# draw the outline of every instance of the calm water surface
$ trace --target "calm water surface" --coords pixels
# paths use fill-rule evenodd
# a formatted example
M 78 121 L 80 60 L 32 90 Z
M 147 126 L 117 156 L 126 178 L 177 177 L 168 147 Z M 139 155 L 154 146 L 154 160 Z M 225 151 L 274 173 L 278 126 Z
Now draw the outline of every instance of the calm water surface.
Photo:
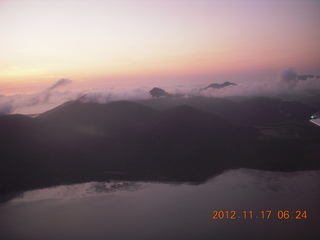
M 311 171 L 291 173 L 282 173 L 243 169 L 228 171 L 200 185 L 136 182 L 95 182 L 50 188 L 25 192 L 21 196 L 0 205 L 0 239 L 47 240 L 53 239 L 68 240 L 96 240 L 109 239 L 114 240 L 149 239 L 258 239 L 320 239 L 320 171 Z M 278 211 L 290 211 L 289 219 L 278 219 Z M 212 219 L 214 210 L 219 211 L 224 211 L 223 219 Z M 298 210 L 307 212 L 307 218 L 296 219 Z M 269 219 L 262 219 L 262 211 L 272 211 Z M 225 210 L 233 213 L 236 219 L 227 219 Z M 243 211 L 247 211 L 246 220 Z

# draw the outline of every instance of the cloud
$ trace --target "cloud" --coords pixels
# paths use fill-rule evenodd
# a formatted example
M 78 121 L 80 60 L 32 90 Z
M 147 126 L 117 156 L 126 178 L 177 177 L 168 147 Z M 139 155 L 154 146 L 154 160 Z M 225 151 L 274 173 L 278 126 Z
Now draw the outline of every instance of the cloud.
M 13 108 L 12 100 L 7 102 L 2 102 L 2 99 L 6 97 L 2 96 L 0 98 L 0 115 L 6 114 L 10 114 L 12 112 Z
M 218 89 L 214 89 L 210 88 L 205 90 L 201 90 L 198 88 L 189 89 L 185 94 L 194 96 L 213 97 L 274 97 L 281 98 L 285 96 L 303 96 L 309 94 L 313 90 L 320 90 L 320 80 L 317 76 L 309 75 L 307 76 L 312 76 L 305 79 L 300 79 L 292 67 L 280 70 L 275 77 L 266 79 L 257 79 L 256 81 L 244 82 L 240 83 L 236 86 L 230 86 L 223 88 Z
M 65 79 L 63 78 L 59 80 L 53 84 L 53 85 L 48 88 L 49 92 L 50 91 L 60 86 L 63 86 L 71 83 L 72 81 L 69 79 Z
M 283 98 L 288 96 L 292 97 L 302 97 L 307 95 L 320 93 L 320 80 L 319 76 L 311 75 L 298 75 L 292 67 L 280 70 L 274 77 L 263 79 L 256 79 L 255 81 L 237 82 L 237 86 L 233 85 L 218 89 L 209 88 L 205 90 L 203 89 L 207 85 L 178 85 L 175 84 L 171 87 L 166 87 L 158 86 L 165 90 L 170 96 L 182 96 L 186 98 L 195 96 L 231 98 L 236 97 L 270 97 Z M 127 100 L 132 101 L 152 98 L 149 92 L 153 87 L 131 88 L 116 88 L 94 89 L 75 92 L 71 91 L 59 92 L 57 89 L 71 83 L 70 79 L 59 79 L 58 81 L 42 91 L 34 94 L 7 96 L 0 95 L 0 114 L 20 113 L 24 114 L 33 113 L 41 113 L 57 106 L 67 101 L 79 99 L 84 102 L 90 102 L 107 103 L 113 101 Z M 214 81 L 208 84 L 225 82 Z
M 28 114 L 33 113 L 41 113 L 59 105 L 67 101 L 79 99 L 84 102 L 90 102 L 107 103 L 113 101 L 127 100 L 130 101 L 152 98 L 149 92 L 150 89 L 144 88 L 116 88 L 94 89 L 76 92 L 72 91 L 63 91 L 65 92 L 56 91 L 56 89 L 67 84 L 71 83 L 71 80 L 65 79 L 61 79 L 46 89 L 38 93 L 8 96 L 4 96 L 0 95 L 0 115 L 16 113 Z
M 9 114 L 14 113 L 17 109 L 36 106 L 41 104 L 45 104 L 49 102 L 50 98 L 52 95 L 54 90 L 57 88 L 65 85 L 71 83 L 71 80 L 67 79 L 60 79 L 48 88 L 40 92 L 32 94 L 25 94 L 21 95 L 21 94 L 10 96 L 5 96 L 1 95 L 0 98 L 0 115 Z
M 46 90 L 39 94 L 38 99 L 41 102 L 46 103 L 48 102 L 50 97 L 53 90 L 59 87 L 72 83 L 73 82 L 69 79 L 66 79 L 62 78 L 56 82 Z
M 298 76 L 296 72 L 293 70 L 295 69 L 290 67 L 279 71 L 277 75 L 277 79 L 280 81 L 288 83 L 292 82 L 296 82 L 298 80 Z
M 299 75 L 295 72 L 293 68 L 288 68 L 280 71 L 277 75 L 277 79 L 279 83 L 280 94 L 295 95 L 305 95 L 307 94 L 309 90 L 320 90 L 320 80 L 318 76 L 312 75 Z
M 110 88 L 106 89 L 92 90 L 80 92 L 77 97 L 82 99 L 79 99 L 84 102 L 90 102 L 107 103 L 112 101 L 129 100 L 133 101 L 136 100 L 147 99 L 151 98 L 151 96 L 149 92 L 150 89 L 140 88 Z

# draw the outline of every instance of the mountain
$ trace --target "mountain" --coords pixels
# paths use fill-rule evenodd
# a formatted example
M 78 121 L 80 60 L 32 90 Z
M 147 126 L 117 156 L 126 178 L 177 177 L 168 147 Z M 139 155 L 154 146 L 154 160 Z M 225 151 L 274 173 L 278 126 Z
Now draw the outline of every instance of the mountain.
M 41 175 L 40 172 L 44 173 L 46 168 L 42 163 L 43 152 L 47 152 L 47 146 L 50 146 L 51 144 L 44 129 L 39 125 L 35 119 L 21 115 L 5 115 L 0 117 L 0 193 L 26 189 L 37 186 L 41 186 L 41 182 L 38 181 Z
M 88 102 L 72 101 L 64 104 L 54 109 L 39 115 L 37 119 L 42 122 L 55 127 L 71 130 L 74 132 L 90 135 L 96 135 L 104 137 L 113 137 L 120 134 L 127 134 L 127 132 L 132 130 L 136 124 L 154 115 L 157 111 L 137 103 L 125 101 L 112 102 L 108 104 L 104 104 Z
M 148 92 L 150 93 L 152 97 L 159 97 L 168 96 L 168 93 L 164 90 L 160 88 L 154 87 L 156 88 L 154 88 Z
M 150 95 L 154 98 L 164 97 L 167 98 L 173 98 L 177 99 L 181 98 L 185 96 L 185 94 L 172 94 L 168 93 L 164 90 L 160 88 L 156 87 L 155 87 L 149 91 Z M 214 89 L 218 89 L 230 86 L 231 85 L 237 86 L 236 85 L 238 84 L 232 83 L 227 81 L 221 84 L 215 83 L 211 84 L 204 88 L 199 89 L 202 90 L 206 90 L 210 88 Z
M 287 121 L 294 121 L 304 123 L 310 120 L 311 115 L 318 111 L 318 108 L 303 103 L 299 101 L 284 101 L 279 99 L 269 98 L 264 98 L 262 97 L 235 102 L 227 99 L 217 98 L 193 97 L 194 98 L 175 99 L 174 101 L 169 99 L 162 99 L 140 100 L 139 103 L 152 108 L 163 111 L 181 105 L 188 105 L 208 113 L 214 114 L 228 121 L 236 124 L 253 125 L 260 125 L 276 123 Z
M 224 111 L 222 114 L 224 118 L 229 119 L 233 122 L 244 124 L 260 125 L 267 124 L 276 123 L 284 121 L 294 121 L 305 122 L 309 120 L 311 115 L 316 111 L 316 109 L 300 102 L 296 101 L 283 101 L 279 99 L 265 98 L 257 98 L 255 99 L 251 99 L 237 103 L 236 106 Z
M 209 114 L 185 105 L 179 106 L 164 112 L 146 122 L 138 128 L 134 137 L 134 141 L 131 145 L 131 151 L 127 153 L 134 159 L 128 166 L 132 169 L 136 169 L 137 173 L 142 174 L 148 169 L 153 171 L 153 175 L 167 176 L 173 179 L 197 180 L 204 179 L 209 175 L 213 173 L 221 172 L 228 161 L 230 149 L 236 144 L 242 144 L 233 137 L 240 134 L 238 127 L 233 125 L 214 115 Z
M 215 83 L 211 84 L 206 87 L 201 89 L 202 90 L 206 90 L 210 88 L 217 89 L 218 89 L 230 86 L 231 85 L 232 85 L 236 86 L 237 84 L 226 81 L 227 82 L 225 82 L 221 84 Z
M 35 118 L 18 115 L 0 116 L 0 193 L 7 193 L 22 190 L 64 184 L 113 179 L 132 180 L 160 180 L 201 181 L 229 169 L 241 167 L 281 171 L 290 171 L 312 169 L 320 169 L 319 161 L 320 129 L 305 119 L 311 110 L 299 102 L 286 102 L 270 99 L 258 99 L 236 103 L 226 100 L 196 98 L 198 99 L 151 99 L 148 106 L 138 103 L 122 101 L 103 104 L 78 101 L 70 101 Z M 162 111 L 149 107 L 159 102 L 167 106 Z
M 181 98 L 185 95 L 183 94 L 172 94 L 168 93 L 164 90 L 160 88 L 155 87 L 154 89 L 153 87 L 153 89 L 149 91 L 150 95 L 154 98 L 164 97 L 167 98 L 177 98 L 175 99 Z

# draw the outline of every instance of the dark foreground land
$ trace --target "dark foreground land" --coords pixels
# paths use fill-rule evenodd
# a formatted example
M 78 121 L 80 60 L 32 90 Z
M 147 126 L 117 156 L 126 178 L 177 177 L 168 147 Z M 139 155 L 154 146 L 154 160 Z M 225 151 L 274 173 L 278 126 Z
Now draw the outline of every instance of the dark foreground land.
M 135 102 L 120 101 L 103 104 L 75 101 L 68 102 L 35 118 L 31 118 L 23 115 L 12 115 L 0 116 L 0 194 L 61 184 L 106 180 L 110 179 L 139 180 L 202 181 L 225 170 L 241 167 L 277 171 L 290 171 L 320 169 L 320 128 L 309 122 L 310 116 L 319 110 L 317 107 L 304 104 L 300 102 L 261 98 L 235 102 L 224 99 L 193 98 L 189 99 L 172 99 L 161 98 Z

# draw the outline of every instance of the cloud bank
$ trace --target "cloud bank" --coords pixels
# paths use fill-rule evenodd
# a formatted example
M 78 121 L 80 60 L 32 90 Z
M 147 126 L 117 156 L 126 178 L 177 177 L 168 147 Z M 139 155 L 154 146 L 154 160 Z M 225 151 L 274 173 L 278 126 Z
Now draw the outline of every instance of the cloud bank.
M 244 82 L 218 89 L 209 88 L 205 89 L 206 86 L 195 86 L 182 85 L 163 88 L 170 96 L 186 97 L 185 98 L 197 96 L 208 97 L 222 97 L 226 98 L 239 97 L 273 97 L 277 98 L 292 97 L 301 97 L 320 93 L 320 77 L 312 75 L 298 75 L 292 67 L 279 71 L 273 78 L 263 79 L 257 79 L 256 81 Z M 24 113 L 40 113 L 49 109 L 57 106 L 67 101 L 79 99 L 84 102 L 90 102 L 107 103 L 112 101 L 127 100 L 131 101 L 151 98 L 150 92 L 151 87 L 129 88 L 103 88 L 80 91 L 69 91 L 61 92 L 57 90 L 66 85 L 71 83 L 72 81 L 68 79 L 60 79 L 49 87 L 38 93 L 21 95 L 8 96 L 0 95 L 0 114 Z M 220 83 L 219 80 L 214 80 L 208 84 L 216 83 Z M 162 86 L 153 86 L 157 88 Z
M 229 86 L 224 88 L 216 89 L 212 89 L 210 88 L 206 90 L 193 89 L 189 91 L 189 95 L 195 95 L 207 97 L 276 97 L 281 98 L 285 96 L 302 96 L 310 94 L 310 90 L 320 90 L 320 79 L 316 76 L 309 77 L 304 80 L 299 78 L 298 74 L 294 70 L 293 68 L 287 68 L 278 72 L 278 74 L 273 78 L 266 79 L 240 83 L 236 86 Z
M 247 82 L 239 83 L 236 85 L 230 85 L 226 87 L 217 89 L 210 88 L 204 89 L 205 86 L 193 86 L 182 85 L 163 88 L 172 98 L 179 97 L 183 97 L 187 98 L 196 96 L 209 97 L 269 97 L 281 98 L 289 96 L 294 97 L 299 97 L 310 94 L 309 90 L 315 91 L 316 90 L 320 90 L 320 77 L 309 75 L 312 76 L 305 79 L 300 79 L 298 75 L 293 68 L 290 67 L 279 71 L 276 76 L 272 78 Z M 106 103 L 111 101 L 126 100 L 135 100 L 148 99 L 152 98 L 149 92 L 152 88 L 111 88 L 107 89 L 99 89 L 81 92 L 78 97 L 84 96 L 82 100 L 88 102 L 93 102 Z M 212 81 L 213 84 L 216 81 Z
M 151 89 L 141 88 L 109 88 L 107 89 L 98 89 L 85 91 L 78 93 L 78 98 L 79 98 L 84 102 L 90 102 L 107 103 L 113 101 L 127 100 L 131 100 L 133 101 L 135 100 L 148 99 L 151 97 L 149 91 Z

